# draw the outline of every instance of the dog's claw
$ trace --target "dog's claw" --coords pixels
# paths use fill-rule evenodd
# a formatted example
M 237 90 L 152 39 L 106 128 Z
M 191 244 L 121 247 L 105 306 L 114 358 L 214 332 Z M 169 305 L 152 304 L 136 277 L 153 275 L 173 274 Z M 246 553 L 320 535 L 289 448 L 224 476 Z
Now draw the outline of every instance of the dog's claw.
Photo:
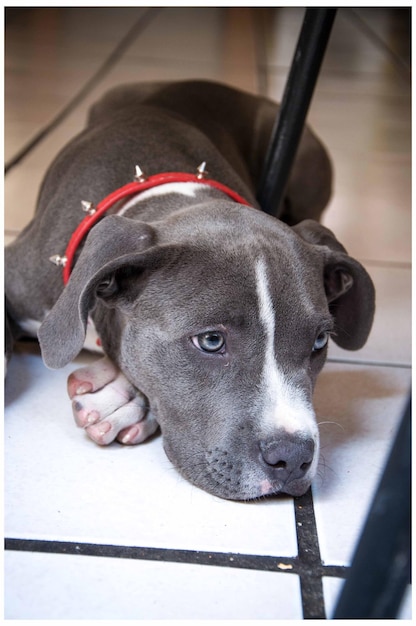
M 90 383 L 86 382 L 84 382 L 78 386 L 75 393 L 77 394 L 75 395 L 81 395 L 87 393 L 89 393 L 93 391 L 93 387 Z
M 144 441 L 156 432 L 158 424 L 153 416 L 149 411 L 143 420 L 136 424 L 120 431 L 117 437 L 117 440 L 125 445 L 135 445 Z
M 136 438 L 140 435 L 140 429 L 136 426 L 132 426 L 120 432 L 118 436 L 118 441 L 119 441 L 125 445 L 134 443 Z

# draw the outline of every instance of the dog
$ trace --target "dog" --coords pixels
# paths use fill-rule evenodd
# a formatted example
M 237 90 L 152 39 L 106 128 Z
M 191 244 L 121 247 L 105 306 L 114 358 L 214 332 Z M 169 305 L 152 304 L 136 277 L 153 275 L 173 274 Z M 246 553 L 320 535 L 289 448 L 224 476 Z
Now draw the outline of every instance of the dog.
M 261 211 L 256 199 L 263 164 L 279 107 L 274 102 L 213 82 L 187 81 L 178 83 L 150 83 L 114 88 L 92 107 L 86 128 L 59 153 L 42 182 L 35 217 L 6 251 L 6 316 L 9 353 L 16 338 L 38 335 L 45 366 L 58 369 L 71 361 L 85 347 L 103 351 L 96 363 L 71 373 L 67 384 L 76 422 L 97 444 L 138 444 L 161 430 L 164 448 L 170 461 L 187 480 L 217 497 L 235 500 L 250 500 L 281 493 L 297 496 L 306 492 L 316 472 L 319 454 L 319 435 L 312 403 L 315 381 L 325 362 L 329 338 L 346 350 L 357 350 L 366 343 L 374 317 L 374 283 L 360 263 L 349 256 L 330 230 L 318 223 L 331 195 L 332 164 L 325 148 L 308 126 L 303 132 L 278 219 Z

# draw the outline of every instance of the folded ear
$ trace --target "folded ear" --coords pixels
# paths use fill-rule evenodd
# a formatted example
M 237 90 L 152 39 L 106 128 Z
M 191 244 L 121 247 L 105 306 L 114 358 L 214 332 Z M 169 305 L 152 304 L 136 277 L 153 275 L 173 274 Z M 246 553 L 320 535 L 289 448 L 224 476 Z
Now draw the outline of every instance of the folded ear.
M 375 291 L 373 283 L 367 272 L 360 263 L 348 255 L 345 249 L 337 240 L 331 231 L 313 220 L 305 220 L 292 229 L 305 240 L 320 249 L 324 257 L 324 270 L 323 281 L 330 311 L 335 320 L 336 327 L 333 339 L 340 347 L 350 350 L 360 349 L 366 342 L 372 326 L 375 309 Z
M 85 338 L 88 315 L 98 297 L 108 297 L 112 295 L 113 283 L 111 277 L 118 268 L 129 266 L 146 268 L 157 262 L 163 253 L 164 247 L 155 245 L 156 234 L 152 227 L 142 222 L 137 222 L 118 216 L 108 216 L 96 225 L 89 234 L 68 282 L 56 303 L 41 325 L 38 335 L 44 362 L 49 368 L 60 368 L 72 360 L 82 349 Z

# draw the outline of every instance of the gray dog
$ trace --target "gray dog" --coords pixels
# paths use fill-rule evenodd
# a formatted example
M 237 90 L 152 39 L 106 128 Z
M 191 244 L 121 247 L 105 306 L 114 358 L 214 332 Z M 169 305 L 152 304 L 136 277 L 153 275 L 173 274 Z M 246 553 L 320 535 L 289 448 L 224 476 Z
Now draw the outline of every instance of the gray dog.
M 320 441 L 311 400 L 315 381 L 325 361 L 329 336 L 340 346 L 353 351 L 363 346 L 370 332 L 374 311 L 374 289 L 367 272 L 318 221 L 331 193 L 331 165 L 324 148 L 310 130 L 305 128 L 282 206 L 282 221 L 260 211 L 255 195 L 270 135 L 279 108 L 273 102 L 213 83 L 193 82 L 131 85 L 113 90 L 92 108 L 86 129 L 61 151 L 44 178 L 34 219 L 6 251 L 6 298 L 9 345 L 22 335 L 38 335 L 45 364 L 53 369 L 66 365 L 86 346 L 105 352 L 94 365 L 74 371 L 67 382 L 76 422 L 99 444 L 142 442 L 160 427 L 167 456 L 185 478 L 214 495 L 244 501 L 279 492 L 298 496 L 307 490 L 316 472 Z M 81 202 L 88 214 L 82 219 Z

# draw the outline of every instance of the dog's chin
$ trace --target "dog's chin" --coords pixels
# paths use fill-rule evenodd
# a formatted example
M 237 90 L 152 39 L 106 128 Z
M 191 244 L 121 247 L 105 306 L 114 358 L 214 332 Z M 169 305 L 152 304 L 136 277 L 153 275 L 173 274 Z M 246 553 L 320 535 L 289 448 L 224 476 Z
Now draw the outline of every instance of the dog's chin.
M 302 496 L 307 492 L 311 485 L 311 481 L 306 479 L 301 480 L 296 480 L 292 481 L 288 484 L 277 486 L 272 482 L 268 480 L 262 481 L 261 485 L 262 491 L 261 496 L 276 495 L 286 495 L 296 497 Z
M 198 484 L 188 478 L 194 484 L 212 495 L 223 499 L 235 501 L 245 502 L 262 500 L 274 497 L 296 497 L 304 495 L 310 487 L 310 481 L 296 481 L 287 486 L 287 485 L 282 486 L 281 483 L 272 483 L 267 480 L 263 480 L 258 483 L 246 488 L 242 490 L 236 489 L 235 491 L 227 485 L 226 489 L 215 487 L 209 484 Z
M 288 485 L 282 485 L 281 482 L 274 481 L 272 482 L 266 479 L 252 485 L 250 488 L 247 488 L 240 492 L 237 491 L 233 494 L 227 491 L 226 493 L 215 493 L 215 491 L 211 490 L 212 494 L 225 499 L 240 501 L 254 501 L 272 497 L 284 497 L 289 496 L 296 497 L 304 495 L 310 487 L 310 481 L 294 481 Z

